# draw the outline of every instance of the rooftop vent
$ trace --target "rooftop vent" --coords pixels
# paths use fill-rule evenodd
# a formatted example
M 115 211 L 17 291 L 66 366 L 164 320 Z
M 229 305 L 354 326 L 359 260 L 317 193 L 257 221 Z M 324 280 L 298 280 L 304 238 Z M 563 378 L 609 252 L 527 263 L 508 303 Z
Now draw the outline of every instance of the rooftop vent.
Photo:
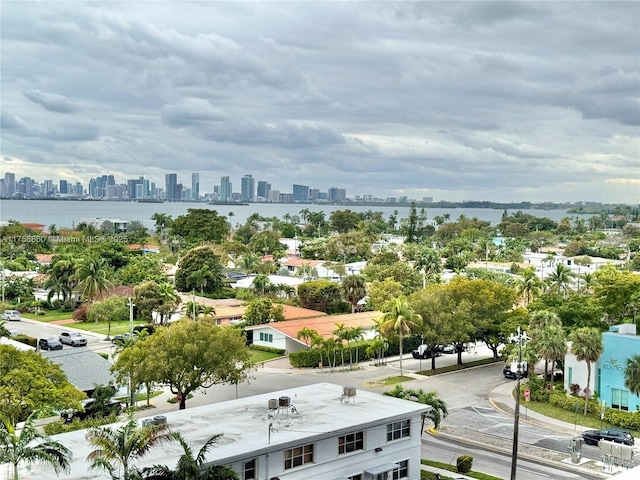
M 273 410 L 278 408 L 278 399 L 273 398 L 268 400 L 268 409 Z
M 343 389 L 343 393 L 340 399 L 341 402 L 344 402 L 350 404 L 355 404 L 356 391 L 356 387 L 352 386 L 344 386 Z
M 290 397 L 286 396 L 283 396 L 279 397 L 279 406 L 282 407 L 289 407 L 290 403 Z

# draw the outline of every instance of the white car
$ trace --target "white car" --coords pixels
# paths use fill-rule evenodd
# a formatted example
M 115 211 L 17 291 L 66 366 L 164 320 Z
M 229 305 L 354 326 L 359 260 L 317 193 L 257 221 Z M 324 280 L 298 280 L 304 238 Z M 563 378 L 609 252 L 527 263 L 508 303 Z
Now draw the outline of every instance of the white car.
M 21 321 L 22 319 L 20 312 L 17 310 L 6 310 L 2 313 L 1 318 L 2 320 L 15 321 Z
M 62 332 L 59 337 L 59 341 L 63 344 L 67 344 L 75 347 L 78 346 L 87 346 L 87 339 L 79 333 L 73 332 Z

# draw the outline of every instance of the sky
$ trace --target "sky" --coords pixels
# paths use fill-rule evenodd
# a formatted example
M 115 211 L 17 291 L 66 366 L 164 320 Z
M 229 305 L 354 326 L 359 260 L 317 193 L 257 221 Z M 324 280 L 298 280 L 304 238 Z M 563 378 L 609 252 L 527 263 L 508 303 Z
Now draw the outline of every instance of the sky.
M 291 193 L 294 182 L 327 191 L 330 187 L 346 188 L 348 196 L 370 194 L 380 198 L 403 196 L 450 201 L 469 200 L 640 203 L 640 2 L 509 1 L 423 2 L 324 1 L 196 2 L 173 1 L 1 1 L 1 163 L 0 170 L 34 178 L 88 182 L 91 177 L 113 173 L 119 183 L 143 175 L 163 187 L 165 173 L 178 172 L 178 180 L 190 187 L 192 172 L 200 172 L 200 192 L 211 192 L 225 174 L 238 192 L 242 175 L 250 174 L 284 193 Z

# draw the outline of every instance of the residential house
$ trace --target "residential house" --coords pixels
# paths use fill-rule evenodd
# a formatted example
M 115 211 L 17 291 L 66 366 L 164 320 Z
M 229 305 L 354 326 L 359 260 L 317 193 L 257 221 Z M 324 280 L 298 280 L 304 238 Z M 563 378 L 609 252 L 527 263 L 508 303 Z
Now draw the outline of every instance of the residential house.
M 296 338 L 299 331 L 306 327 L 312 330 L 316 330 L 323 339 L 331 338 L 337 328 L 336 324 L 342 324 L 347 328 L 362 327 L 363 339 L 372 339 L 375 335 L 375 319 L 381 317 L 382 313 L 376 311 L 359 313 L 338 315 L 330 315 L 319 317 L 277 322 L 246 327 L 247 333 L 251 332 L 254 344 L 262 346 L 275 348 L 284 350 L 288 353 L 310 348 L 305 342 Z
M 70 383 L 74 385 L 77 389 L 86 393 L 90 398 L 96 386 L 112 384 L 115 384 L 115 379 L 110 370 L 111 363 L 94 351 L 85 347 L 81 347 L 70 351 L 69 349 L 55 350 L 41 350 L 40 353 L 43 357 L 60 366 Z

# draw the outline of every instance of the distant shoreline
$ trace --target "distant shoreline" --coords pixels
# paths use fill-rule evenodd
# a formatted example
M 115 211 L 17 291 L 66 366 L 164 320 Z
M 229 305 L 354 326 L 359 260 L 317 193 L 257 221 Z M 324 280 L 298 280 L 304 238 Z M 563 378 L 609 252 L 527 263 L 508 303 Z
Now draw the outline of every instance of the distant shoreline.
M 202 205 L 245 206 L 269 204 L 274 205 L 295 205 L 320 207 L 324 206 L 365 207 L 400 207 L 405 208 L 411 206 L 411 202 L 306 202 L 256 202 L 252 203 L 240 202 L 214 202 L 187 200 L 136 199 L 101 199 L 72 197 L 68 198 L 54 197 L 46 198 L 0 198 L 0 201 L 61 201 L 84 202 L 143 203 L 155 203 L 160 204 L 164 203 L 181 204 L 193 203 Z M 520 210 L 570 210 L 577 213 L 581 210 L 602 209 L 608 206 L 632 206 L 627 204 L 605 204 L 594 202 L 589 202 L 583 206 L 572 203 L 559 203 L 547 202 L 539 203 L 527 202 L 505 203 L 482 201 L 448 202 L 433 202 L 429 203 L 415 201 L 416 208 L 452 209 L 465 208 Z

